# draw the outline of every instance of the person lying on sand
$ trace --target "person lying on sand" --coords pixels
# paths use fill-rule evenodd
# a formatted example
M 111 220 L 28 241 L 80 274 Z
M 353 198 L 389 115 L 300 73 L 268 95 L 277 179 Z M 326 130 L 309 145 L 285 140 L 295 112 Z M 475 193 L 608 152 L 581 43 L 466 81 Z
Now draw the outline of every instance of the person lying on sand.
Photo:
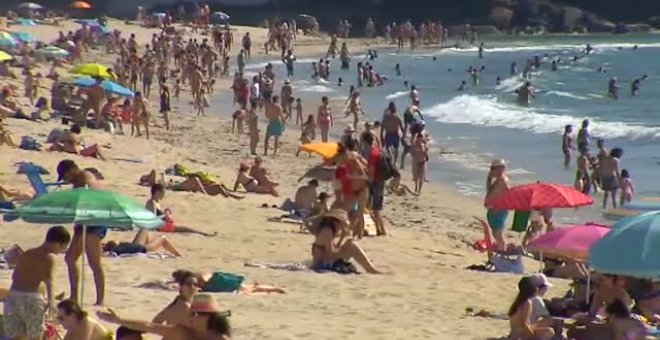
M 60 302 L 57 306 L 57 319 L 67 332 L 63 340 L 109 340 L 113 339 L 113 334 L 97 321 L 90 317 L 87 312 L 83 310 L 74 300 L 67 299 Z
M 270 175 L 267 169 L 263 166 L 263 162 L 261 157 L 255 157 L 254 163 L 250 168 L 249 175 L 258 181 L 259 184 L 270 187 L 275 187 L 279 185 L 279 183 L 272 181 L 268 176 Z
M 93 157 L 102 160 L 106 159 L 103 154 L 99 145 L 98 144 L 94 144 L 88 147 L 84 147 L 80 137 L 81 129 L 77 124 L 71 126 L 69 131 L 65 132 L 64 136 L 60 140 L 53 143 L 49 150 L 50 151 L 65 152 L 73 154 L 78 154 L 87 157 Z
M 176 226 L 173 219 L 169 208 L 162 209 L 160 204 L 165 195 L 165 189 L 163 185 L 159 184 L 153 184 L 150 191 L 151 195 L 150 199 L 146 202 L 146 209 L 151 211 L 164 220 L 164 224 L 157 230 L 161 232 L 172 233 L 192 233 L 207 236 L 216 236 L 218 232 L 212 233 L 208 233 L 184 226 Z
M 103 252 L 112 252 L 118 255 L 129 254 L 164 253 L 176 257 L 183 256 L 167 237 L 163 235 L 152 237 L 148 230 L 139 230 L 132 242 L 124 242 L 108 241 L 103 247 Z
M 415 196 L 419 196 L 419 194 L 413 191 L 406 185 L 400 183 L 401 179 L 401 174 L 397 171 L 395 171 L 395 175 L 390 181 L 387 187 L 388 193 L 392 193 L 398 196 L 405 196 L 408 194 Z
M 250 167 L 246 164 L 242 162 L 239 166 L 239 169 L 234 186 L 234 191 L 238 190 L 239 185 L 242 185 L 247 192 L 266 194 L 270 194 L 276 197 L 280 196 L 279 195 L 275 188 L 271 186 L 265 184 L 261 184 L 254 178 L 248 174 Z
M 315 240 L 312 244 L 312 248 L 313 268 L 319 270 L 332 270 L 334 263 L 341 260 L 347 261 L 353 258 L 367 273 L 376 274 L 382 273 L 376 269 L 361 246 L 350 237 L 348 237 L 350 224 L 347 213 L 341 209 L 332 209 L 321 218 L 316 229 Z
M 1 185 L 0 186 L 0 202 L 15 202 L 28 201 L 34 199 L 34 193 L 28 192 L 24 192 L 14 189 L 10 189 Z
M 242 199 L 245 197 L 232 191 L 222 183 L 209 183 L 203 182 L 198 176 L 191 176 L 182 182 L 174 182 L 171 180 L 165 183 L 163 180 L 158 180 L 157 175 L 155 170 L 153 170 L 148 174 L 140 177 L 139 184 L 143 186 L 150 186 L 157 183 L 164 185 L 166 189 L 175 191 L 198 192 L 212 196 L 221 195 L 226 198 Z
M 272 285 L 255 283 L 253 284 L 247 284 L 241 282 L 240 286 L 234 291 L 234 293 L 246 295 L 260 293 L 274 293 L 285 294 L 284 289 Z M 209 292 L 213 291 L 212 282 L 213 273 L 205 272 L 192 272 L 184 270 L 178 270 L 171 275 L 175 277 L 184 275 L 185 276 L 192 274 L 196 278 L 200 291 L 205 292 Z
M 190 304 L 190 312 L 188 316 L 188 321 L 183 324 L 161 324 L 145 321 L 122 318 L 111 310 L 105 311 L 98 311 L 97 316 L 103 321 L 120 325 L 134 330 L 158 335 L 169 340 L 206 340 L 210 339 L 229 340 L 231 335 L 231 329 L 228 317 L 230 313 L 226 311 L 220 311 L 214 297 L 208 294 L 196 294 L 193 298 Z

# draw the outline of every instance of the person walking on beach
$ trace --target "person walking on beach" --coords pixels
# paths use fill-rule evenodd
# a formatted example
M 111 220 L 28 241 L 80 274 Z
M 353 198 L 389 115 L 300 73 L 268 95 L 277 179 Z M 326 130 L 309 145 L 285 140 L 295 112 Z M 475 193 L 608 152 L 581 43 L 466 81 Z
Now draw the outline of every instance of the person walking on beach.
M 581 128 L 578 133 L 577 138 L 577 142 L 579 147 L 582 146 L 589 147 L 591 136 L 590 137 L 589 126 L 589 120 L 585 118 L 582 122 L 582 124 Z
M 610 152 L 610 154 L 602 159 L 599 165 L 599 175 L 601 183 L 601 188 L 603 191 L 603 209 L 607 209 L 607 200 L 611 194 L 613 208 L 616 209 L 617 205 L 616 199 L 617 199 L 616 193 L 619 187 L 619 183 L 621 182 L 621 177 L 619 167 L 620 159 L 623 154 L 623 149 L 619 148 L 613 148 Z
M 574 149 L 573 142 L 572 132 L 574 127 L 570 124 L 565 126 L 564 133 L 562 137 L 562 151 L 564 155 L 564 167 L 568 169 L 571 159 L 571 150 Z
M 588 147 L 584 144 L 579 144 L 579 155 L 577 159 L 577 166 L 575 182 L 575 189 L 580 191 L 585 194 L 589 194 L 592 186 L 592 182 L 589 169 L 590 163 L 589 151 Z
M 506 164 L 504 160 L 500 159 L 492 161 L 489 172 L 487 177 L 485 202 L 509 189 L 510 186 L 509 179 L 506 175 Z M 493 234 L 496 244 L 498 250 L 504 250 L 506 246 L 504 236 L 505 224 L 508 214 L 508 210 L 500 210 L 488 209 L 487 214 L 487 220 Z
M 628 170 L 624 168 L 621 172 L 621 178 L 620 187 L 621 191 L 620 200 L 620 206 L 622 207 L 626 204 L 631 202 L 634 191 L 634 187 Z
M 386 236 L 387 234 L 381 213 L 384 205 L 385 183 L 389 178 L 387 177 L 392 177 L 392 172 L 396 167 L 390 162 L 385 170 L 380 164 L 391 161 L 377 145 L 373 134 L 367 134 L 362 137 L 364 142 L 369 148 L 367 155 L 367 173 L 369 180 L 369 201 L 368 205 L 376 228 L 377 236 Z M 386 170 L 389 173 L 382 173 Z
M 77 262 L 84 250 L 87 257 L 89 265 L 93 273 L 96 290 L 96 300 L 95 305 L 103 305 L 105 294 L 105 275 L 101 260 L 102 250 L 101 242 L 107 233 L 107 227 L 87 225 L 89 226 L 74 225 L 74 234 L 70 246 L 65 255 L 65 260 L 67 264 L 70 284 L 70 298 L 75 301 L 78 301 L 80 274 Z M 80 169 L 78 165 L 72 160 L 67 159 L 60 162 L 57 166 L 58 181 L 62 181 L 69 184 L 72 184 L 73 188 L 85 188 L 98 189 L 99 185 L 95 176 L 88 171 Z M 83 242 L 82 243 L 83 229 L 81 228 L 86 228 L 85 249 L 82 248 Z
M 359 123 L 359 114 L 364 112 L 362 111 L 360 97 L 360 91 L 354 91 L 351 96 L 346 110 L 346 117 L 353 114 L 353 127 L 357 127 Z
M 381 134 L 380 138 L 383 142 L 386 148 L 392 155 L 394 164 L 396 164 L 398 159 L 400 142 L 402 136 L 402 132 L 404 128 L 402 119 L 398 115 L 396 111 L 396 106 L 394 102 L 390 102 L 387 109 L 386 109 L 382 119 L 382 128 L 380 134 Z
M 273 153 L 274 157 L 277 153 L 279 144 L 279 137 L 281 136 L 284 129 L 284 121 L 283 110 L 279 103 L 279 96 L 273 96 L 271 101 L 266 103 L 265 114 L 268 120 L 268 124 L 266 130 L 264 142 L 264 156 L 266 156 L 268 152 L 270 138 L 274 136 L 274 142 L 273 146 L 274 148 Z
M 12 276 L 12 281 L 8 295 L 4 300 L 4 335 L 11 339 L 42 340 L 44 328 L 44 321 L 47 312 L 53 317 L 56 310 L 53 279 L 55 264 L 58 254 L 66 253 L 71 237 L 68 231 L 63 226 L 54 226 L 48 230 L 44 243 L 19 255 Z M 46 288 L 46 302 L 39 288 L 44 283 Z
M 320 129 L 322 142 L 328 142 L 329 129 L 333 126 L 333 121 L 331 108 L 329 105 L 328 97 L 323 96 L 321 100 L 322 102 L 318 109 L 317 116 L 317 123 Z

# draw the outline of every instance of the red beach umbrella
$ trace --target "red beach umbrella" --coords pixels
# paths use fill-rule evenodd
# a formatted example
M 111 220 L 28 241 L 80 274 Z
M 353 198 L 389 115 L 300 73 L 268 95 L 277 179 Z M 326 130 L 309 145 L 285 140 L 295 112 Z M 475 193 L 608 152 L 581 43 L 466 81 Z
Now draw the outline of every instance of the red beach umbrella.
M 546 183 L 531 183 L 511 188 L 488 200 L 485 205 L 490 209 L 499 210 L 513 210 L 526 211 L 556 208 L 572 208 L 582 206 L 590 205 L 594 202 L 590 197 L 568 186 L 558 184 Z

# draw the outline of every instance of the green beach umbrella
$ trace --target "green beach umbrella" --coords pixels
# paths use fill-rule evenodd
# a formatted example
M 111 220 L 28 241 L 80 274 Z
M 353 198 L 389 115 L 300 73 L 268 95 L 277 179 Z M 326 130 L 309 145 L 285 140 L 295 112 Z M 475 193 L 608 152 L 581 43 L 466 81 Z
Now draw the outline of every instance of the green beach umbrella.
M 39 197 L 5 215 L 5 220 L 21 219 L 28 223 L 43 224 L 73 224 L 101 226 L 126 230 L 136 227 L 147 229 L 156 229 L 162 225 L 163 221 L 152 212 L 147 210 L 135 200 L 120 194 L 109 191 L 84 188 L 76 188 L 76 189 L 56 191 Z M 81 270 L 82 274 L 80 289 L 80 304 L 83 305 L 84 293 L 84 270 L 85 256 L 82 256 Z M 86 227 L 83 226 L 82 249 L 86 249 L 85 243 L 86 237 Z
M 136 201 L 128 197 L 111 191 L 82 188 L 75 189 L 55 191 L 39 197 L 9 213 L 10 216 L 19 218 L 29 223 L 46 224 L 66 224 L 99 225 L 120 229 L 129 230 L 135 227 L 147 229 L 158 229 L 164 222 L 152 212 L 148 211 Z

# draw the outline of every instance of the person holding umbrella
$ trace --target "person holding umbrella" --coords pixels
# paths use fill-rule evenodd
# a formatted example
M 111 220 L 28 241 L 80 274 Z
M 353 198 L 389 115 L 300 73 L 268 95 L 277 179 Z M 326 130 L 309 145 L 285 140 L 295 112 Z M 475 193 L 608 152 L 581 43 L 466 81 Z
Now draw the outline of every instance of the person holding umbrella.
M 491 198 L 496 196 L 509 189 L 510 186 L 509 179 L 506 175 L 506 165 L 504 160 L 500 159 L 492 161 L 488 175 L 486 185 L 486 191 L 485 202 L 489 201 Z M 504 230 L 505 224 L 508 214 L 508 210 L 502 210 L 488 209 L 487 216 L 487 220 L 493 234 L 496 244 L 498 250 L 505 250 Z
M 90 267 L 93 273 L 97 296 L 95 305 L 102 305 L 104 301 L 105 291 L 105 274 L 101 263 L 102 247 L 101 242 L 107 233 L 107 227 L 103 226 L 86 226 L 85 248 L 84 251 L 88 259 Z M 73 238 L 70 246 L 65 255 L 65 260 L 67 264 L 71 291 L 70 296 L 72 300 L 78 301 L 78 296 L 80 280 L 80 270 L 76 264 L 83 252 L 83 225 L 75 225 Z M 63 181 L 71 185 L 75 188 L 84 188 L 99 189 L 99 184 L 96 178 L 91 172 L 81 169 L 73 160 L 67 159 L 59 162 L 57 166 L 58 181 Z

